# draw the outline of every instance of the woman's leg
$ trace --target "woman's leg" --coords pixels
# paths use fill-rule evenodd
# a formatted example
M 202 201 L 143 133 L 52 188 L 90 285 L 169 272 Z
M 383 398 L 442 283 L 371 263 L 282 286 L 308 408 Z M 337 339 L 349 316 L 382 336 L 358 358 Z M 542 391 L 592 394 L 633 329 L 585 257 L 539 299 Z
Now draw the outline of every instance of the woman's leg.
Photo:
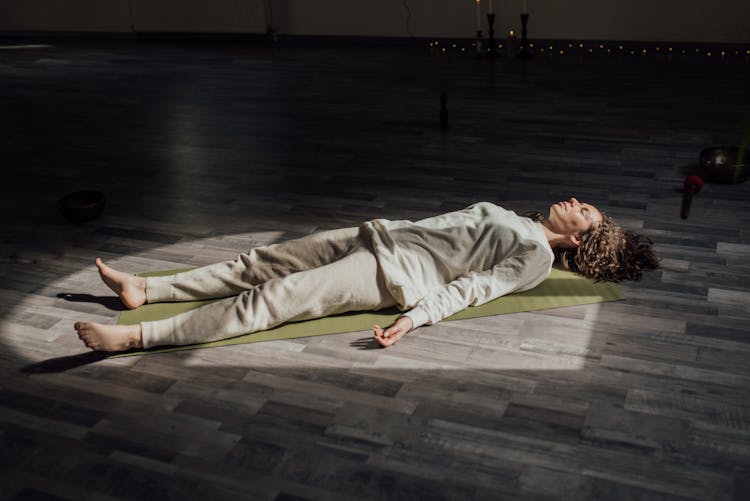
M 258 286 L 232 297 L 211 303 L 202 307 L 167 319 L 141 323 L 143 347 L 148 348 L 159 345 L 183 345 L 224 339 L 271 328 L 285 322 L 317 318 L 347 311 L 376 310 L 395 305 L 395 301 L 388 292 L 373 253 L 364 246 L 357 246 L 353 251 L 339 260 L 319 267 L 273 278 Z
M 359 227 L 350 227 L 319 232 L 283 242 L 255 248 L 246 253 L 239 254 L 235 259 L 198 268 L 173 275 L 160 277 L 146 277 L 145 283 L 146 303 L 178 301 L 189 301 L 237 295 L 269 280 L 325 265 L 340 259 L 353 247 L 360 237 Z

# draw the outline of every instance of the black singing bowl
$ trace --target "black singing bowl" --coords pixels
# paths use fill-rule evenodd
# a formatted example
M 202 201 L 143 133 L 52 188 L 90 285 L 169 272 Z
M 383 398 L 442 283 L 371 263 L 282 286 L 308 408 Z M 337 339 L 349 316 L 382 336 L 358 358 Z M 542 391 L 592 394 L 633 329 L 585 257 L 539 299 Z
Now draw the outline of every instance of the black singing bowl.
M 717 146 L 703 149 L 700 154 L 700 165 L 703 179 L 710 182 L 733 184 L 742 182 L 746 180 L 750 171 L 750 159 L 747 150 L 744 151 L 744 155 L 740 162 L 739 155 L 741 151 L 739 147 L 733 146 Z
M 93 190 L 85 190 L 71 193 L 64 196 L 57 201 L 58 208 L 64 217 L 68 220 L 75 223 L 88 221 L 94 219 L 100 215 L 105 206 L 105 197 L 102 192 Z

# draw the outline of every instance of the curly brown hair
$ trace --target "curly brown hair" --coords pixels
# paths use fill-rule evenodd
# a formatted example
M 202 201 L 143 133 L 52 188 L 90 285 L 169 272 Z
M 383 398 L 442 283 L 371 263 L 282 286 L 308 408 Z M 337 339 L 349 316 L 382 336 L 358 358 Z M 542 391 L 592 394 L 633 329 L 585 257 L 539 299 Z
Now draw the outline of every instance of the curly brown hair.
M 621 227 L 609 216 L 602 214 L 603 221 L 578 237 L 581 241 L 579 246 L 575 248 L 554 249 L 556 260 L 567 270 L 573 271 L 598 282 L 603 281 L 618 282 L 622 280 L 640 280 L 644 270 L 659 269 L 659 262 L 652 248 L 653 242 L 646 236 Z M 533 212 L 526 215 L 537 222 L 545 218 L 540 212 Z

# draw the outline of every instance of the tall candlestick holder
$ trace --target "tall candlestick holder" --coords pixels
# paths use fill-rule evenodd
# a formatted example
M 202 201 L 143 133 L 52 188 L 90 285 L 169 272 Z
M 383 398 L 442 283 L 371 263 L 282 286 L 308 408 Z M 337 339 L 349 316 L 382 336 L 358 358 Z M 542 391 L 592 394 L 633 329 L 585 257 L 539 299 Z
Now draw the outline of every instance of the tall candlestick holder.
M 492 57 L 496 56 L 495 46 L 494 33 L 495 13 L 487 13 L 488 25 L 488 47 L 486 53 L 487 56 Z
M 532 57 L 532 53 L 528 50 L 527 26 L 529 15 L 528 13 L 522 13 L 520 16 L 522 26 L 522 30 L 521 49 L 517 56 L 518 58 L 523 59 L 528 59 Z

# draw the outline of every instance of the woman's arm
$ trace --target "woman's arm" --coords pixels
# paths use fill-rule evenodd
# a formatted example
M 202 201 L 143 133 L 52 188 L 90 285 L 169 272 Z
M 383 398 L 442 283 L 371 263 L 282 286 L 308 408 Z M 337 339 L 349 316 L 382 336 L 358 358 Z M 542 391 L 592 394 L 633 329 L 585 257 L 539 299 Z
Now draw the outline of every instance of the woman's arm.
M 415 307 L 400 316 L 393 325 L 384 330 L 379 326 L 375 326 L 374 333 L 377 340 L 384 347 L 392 345 L 410 330 L 425 324 L 431 325 L 471 305 L 478 306 L 519 289 L 523 290 L 535 286 L 548 276 L 550 263 L 548 252 L 533 246 L 522 253 L 507 258 L 490 269 L 479 272 L 470 272 L 454 280 L 441 289 L 436 290 L 421 299 Z
M 406 316 L 399 316 L 391 326 L 384 330 L 378 325 L 374 325 L 374 335 L 376 339 L 381 345 L 383 347 L 387 347 L 393 344 L 397 341 L 413 328 L 412 320 Z
M 432 325 L 447 317 L 470 306 L 479 306 L 497 298 L 518 290 L 525 290 L 540 284 L 549 274 L 551 261 L 548 252 L 533 248 L 519 254 L 505 259 L 491 268 L 480 272 L 469 272 L 459 277 L 442 288 L 433 291 L 423 298 L 410 310 L 403 315 L 411 317 L 413 329 L 424 325 Z

